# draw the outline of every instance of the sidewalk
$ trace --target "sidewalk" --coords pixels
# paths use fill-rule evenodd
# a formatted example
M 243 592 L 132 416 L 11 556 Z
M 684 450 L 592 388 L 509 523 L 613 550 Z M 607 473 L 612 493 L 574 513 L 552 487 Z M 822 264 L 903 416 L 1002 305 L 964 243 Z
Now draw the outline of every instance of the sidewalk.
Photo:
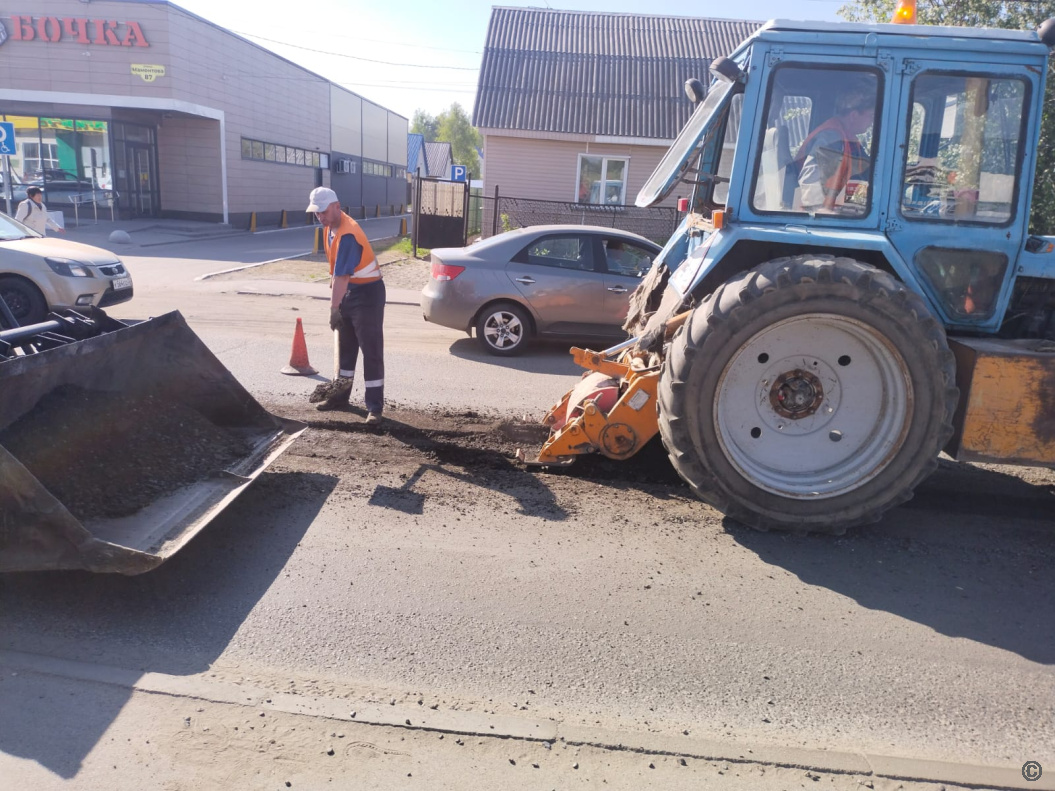
M 248 229 L 219 223 L 184 220 L 147 218 L 111 221 L 100 216 L 98 222 L 82 216 L 80 226 L 70 223 L 62 237 L 70 240 L 93 245 L 118 252 L 164 245 L 200 241 L 209 239 L 242 236 L 251 237 L 275 233 L 311 233 L 314 226 L 299 222 L 287 228 L 263 227 L 251 234 Z M 409 227 L 411 215 L 398 215 L 394 217 L 373 218 L 358 221 L 372 240 L 397 235 L 401 219 L 406 219 Z M 130 238 L 130 243 L 113 242 L 109 239 L 113 231 L 124 231 Z
M 150 218 L 110 221 L 101 219 L 97 222 L 82 217 L 80 226 L 70 223 L 61 238 L 102 247 L 106 249 L 131 249 L 160 244 L 248 234 L 248 231 L 217 223 L 176 220 L 165 220 Z M 131 238 L 131 244 L 110 243 L 110 235 L 115 231 L 124 231 Z
M 330 290 L 328 280 L 309 282 L 257 279 L 247 278 L 243 280 L 234 279 L 214 280 L 213 275 L 222 273 L 217 272 L 210 275 L 201 276 L 197 280 L 201 288 L 216 293 L 233 293 L 242 295 L 282 297 L 291 296 L 330 301 Z M 393 288 L 386 286 L 386 304 L 420 305 L 421 294 L 419 290 Z M 251 267 L 240 267 L 235 270 L 246 268 Z

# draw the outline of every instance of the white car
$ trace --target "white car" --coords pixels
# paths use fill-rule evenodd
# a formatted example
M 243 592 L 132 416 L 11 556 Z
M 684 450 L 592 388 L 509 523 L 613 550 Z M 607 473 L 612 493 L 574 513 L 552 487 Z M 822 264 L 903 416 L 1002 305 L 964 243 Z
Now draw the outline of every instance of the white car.
M 43 321 L 49 311 L 65 309 L 85 310 L 90 307 L 103 307 L 127 301 L 133 297 L 132 279 L 122 262 L 112 252 L 92 246 L 56 238 L 46 238 L 6 215 L 0 214 L 0 294 L 18 323 L 23 326 Z

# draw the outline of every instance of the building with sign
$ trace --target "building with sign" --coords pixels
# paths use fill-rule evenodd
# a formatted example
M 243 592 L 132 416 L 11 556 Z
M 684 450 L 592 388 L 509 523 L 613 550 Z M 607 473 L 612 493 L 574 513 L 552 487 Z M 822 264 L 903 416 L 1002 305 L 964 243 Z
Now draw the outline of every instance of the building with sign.
M 70 212 L 113 207 L 120 217 L 171 217 L 235 223 L 278 216 L 283 210 L 302 213 L 311 188 L 330 185 L 352 213 L 384 214 L 406 203 L 407 119 L 165 0 L 21 0 L 0 13 L 0 121 L 14 125 L 15 153 L 9 157 L 12 196 L 21 200 L 28 185 L 43 185 L 49 208 Z

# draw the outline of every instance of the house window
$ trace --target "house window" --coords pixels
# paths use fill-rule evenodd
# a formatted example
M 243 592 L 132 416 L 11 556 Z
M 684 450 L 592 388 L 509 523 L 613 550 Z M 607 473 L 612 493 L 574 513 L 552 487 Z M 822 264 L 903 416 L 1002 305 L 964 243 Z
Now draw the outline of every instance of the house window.
M 624 205 L 626 174 L 628 167 L 628 159 L 579 154 L 577 202 L 583 204 Z

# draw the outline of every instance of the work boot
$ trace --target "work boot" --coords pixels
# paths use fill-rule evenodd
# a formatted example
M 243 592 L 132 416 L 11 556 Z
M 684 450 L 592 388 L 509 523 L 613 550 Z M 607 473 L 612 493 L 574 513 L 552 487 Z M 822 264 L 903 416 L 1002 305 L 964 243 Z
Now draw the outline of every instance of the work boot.
M 383 420 L 382 412 L 370 411 L 365 420 L 366 425 L 373 426 L 377 426 L 381 424 Z
M 346 408 L 349 404 L 353 382 L 353 378 L 339 377 L 330 382 L 319 385 L 309 398 L 309 403 L 317 403 L 316 409 L 320 411 L 327 411 Z

